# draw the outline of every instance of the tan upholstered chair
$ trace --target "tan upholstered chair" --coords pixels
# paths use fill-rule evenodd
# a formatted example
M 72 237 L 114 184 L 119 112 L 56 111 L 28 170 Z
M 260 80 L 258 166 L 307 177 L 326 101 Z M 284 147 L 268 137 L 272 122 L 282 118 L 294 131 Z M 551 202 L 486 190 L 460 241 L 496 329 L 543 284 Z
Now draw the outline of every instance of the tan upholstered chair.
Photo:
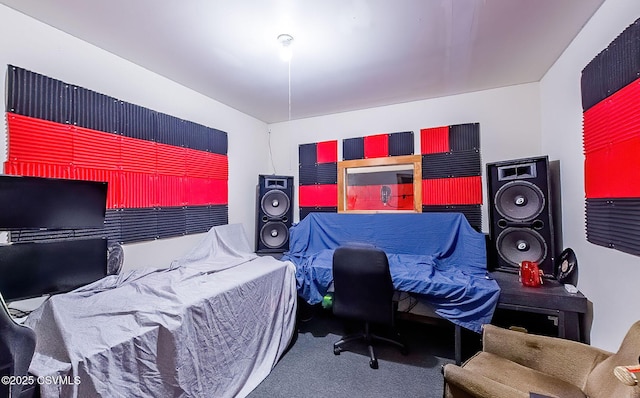
M 444 397 L 451 398 L 483 397 L 488 398 L 529 398 L 531 392 L 546 396 L 561 398 L 585 397 L 594 398 L 640 398 L 640 385 L 630 386 L 624 384 L 614 376 L 615 366 L 628 366 L 638 364 L 640 352 L 640 320 L 630 328 L 617 353 L 611 353 L 582 343 L 551 337 L 534 335 L 500 328 L 492 325 L 485 325 L 483 332 L 483 349 L 461 366 L 450 364 L 444 366 L 443 371 L 445 382 Z

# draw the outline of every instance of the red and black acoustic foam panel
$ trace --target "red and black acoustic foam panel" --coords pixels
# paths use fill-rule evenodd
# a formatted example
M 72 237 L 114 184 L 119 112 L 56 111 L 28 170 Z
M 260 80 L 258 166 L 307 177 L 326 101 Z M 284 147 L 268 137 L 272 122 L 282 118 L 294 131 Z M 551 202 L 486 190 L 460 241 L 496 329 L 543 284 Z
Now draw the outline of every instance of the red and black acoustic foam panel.
M 442 212 L 460 212 L 464 214 L 472 227 L 478 230 L 482 228 L 481 208 L 482 200 L 482 192 L 479 123 L 474 123 L 422 129 L 420 137 L 422 160 L 422 188 L 423 212 L 435 211 Z
M 640 256 L 640 155 L 640 61 L 640 18 L 627 28 L 583 69 L 581 79 L 583 115 L 583 135 L 585 182 L 585 207 L 587 240 L 591 243 Z
M 413 183 L 400 181 L 401 177 L 395 172 L 379 172 L 350 178 L 349 185 L 347 189 L 347 209 L 352 210 L 362 209 L 373 210 L 387 210 L 391 208 L 398 210 L 413 210 Z M 411 131 L 386 134 L 381 134 L 343 140 L 343 160 L 366 159 L 410 155 L 414 155 L 414 135 Z
M 337 212 L 337 203 L 338 199 L 337 186 L 337 160 L 338 156 L 337 147 L 337 140 L 305 144 L 299 145 L 299 190 L 298 194 L 299 202 L 299 217 L 301 221 L 307 215 L 312 212 Z
M 227 133 L 183 120 L 13 66 L 8 67 L 7 125 L 8 156 L 4 166 L 6 174 L 101 181 L 108 182 L 107 211 L 105 229 L 64 232 L 76 236 L 106 236 L 111 240 L 124 243 L 206 232 L 210 227 L 228 223 L 228 180 Z M 35 240 L 61 236 L 61 232 L 37 231 L 13 231 L 11 238 Z
M 363 137 L 353 138 L 343 140 L 343 160 L 367 159 L 372 158 L 395 156 L 414 155 L 414 136 L 412 131 L 407 132 L 399 132 L 387 134 L 372 135 Z

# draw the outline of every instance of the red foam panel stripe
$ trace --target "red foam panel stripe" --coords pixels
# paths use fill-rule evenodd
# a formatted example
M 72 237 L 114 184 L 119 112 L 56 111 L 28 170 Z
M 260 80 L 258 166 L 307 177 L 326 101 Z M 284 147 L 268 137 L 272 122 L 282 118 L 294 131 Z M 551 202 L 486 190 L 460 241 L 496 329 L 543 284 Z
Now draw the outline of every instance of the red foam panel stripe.
M 189 175 L 195 177 L 219 179 L 228 179 L 228 160 L 227 156 L 218 154 L 201 151 L 187 149 L 185 152 L 185 165 Z
M 211 200 L 206 204 L 219 205 L 224 205 L 228 204 L 228 180 L 211 179 L 211 186 L 210 184 L 211 190 Z
M 338 188 L 337 184 L 322 184 L 320 185 L 316 185 L 317 192 L 316 205 L 314 206 L 321 207 L 333 207 L 337 206 L 338 198 Z
M 300 185 L 298 190 L 298 194 L 299 198 L 298 197 L 300 207 L 315 207 L 316 199 L 316 185 Z
M 8 161 L 4 164 L 5 174 L 24 176 L 58 178 L 73 179 L 73 168 L 69 165 L 52 164 L 42 163 L 24 162 Z
M 40 120 L 8 113 L 9 145 L 9 153 L 8 160 L 31 163 L 70 164 L 85 168 L 122 170 L 131 172 L 152 173 L 183 176 L 192 175 L 204 178 L 228 179 L 228 158 L 224 155 L 189 149 L 107 133 L 85 128 Z
M 127 208 L 137 208 L 158 207 L 158 191 L 157 180 L 153 175 L 145 173 L 127 172 L 121 172 L 121 188 L 122 207 Z
M 584 148 L 585 154 L 605 147 L 611 143 L 621 142 L 636 137 L 640 132 L 640 79 L 638 79 L 618 91 L 603 101 L 593 106 L 583 114 L 584 132 Z
M 620 198 L 640 197 L 640 136 L 635 138 L 612 144 L 605 148 L 588 153 L 585 158 L 585 194 L 588 199 L 613 197 Z
M 440 179 L 424 179 L 422 182 L 422 197 L 423 205 L 459 205 L 482 204 L 482 184 L 480 175 L 471 177 L 446 178 Z
M 72 164 L 72 137 L 71 130 L 73 126 L 28 117 L 7 112 L 7 128 L 10 133 L 8 137 L 8 160 L 11 161 L 31 163 Z
M 186 191 L 187 195 L 186 200 L 186 205 L 228 204 L 228 188 L 227 181 L 220 180 L 206 179 L 191 177 L 187 177 L 187 187 Z
M 157 164 L 158 167 L 157 172 L 162 175 L 185 176 L 187 171 L 186 164 L 186 153 L 187 149 L 159 143 L 156 145 L 157 157 L 159 160 Z
M 185 206 L 187 203 L 187 194 L 186 177 L 182 176 L 166 175 L 157 175 L 158 193 L 158 202 L 159 206 L 167 207 L 172 206 Z
M 328 163 L 337 162 L 338 144 L 337 140 L 332 141 L 328 141 L 322 142 L 317 143 L 316 147 L 317 153 L 317 163 Z
M 137 188 L 142 190 L 143 194 L 130 197 L 136 201 L 129 200 L 124 207 L 151 207 L 163 205 L 164 206 L 181 206 L 212 205 L 227 204 L 227 185 L 226 181 L 192 177 L 186 177 L 186 184 L 183 191 L 186 195 L 182 199 L 176 196 L 170 197 L 159 193 L 161 192 L 166 193 L 168 189 L 175 188 L 175 181 L 165 179 L 161 179 L 156 176 L 140 174 L 128 175 L 127 177 L 132 178 Z M 165 196 L 162 205 L 159 198 Z M 167 186 L 160 185 L 161 183 L 171 183 Z M 174 197 L 178 201 L 167 200 Z
M 209 202 L 210 198 L 209 196 L 211 191 L 210 181 L 206 179 L 197 178 L 193 177 L 187 177 L 187 192 L 186 203 L 189 205 L 204 204 Z
M 73 148 L 73 164 L 82 167 L 106 169 L 118 169 L 122 161 L 121 148 L 121 137 L 117 135 L 97 131 L 76 126 L 72 132 L 73 140 L 72 144 Z M 145 155 L 141 154 L 142 158 Z
M 583 148 L 585 154 L 598 150 L 606 146 L 609 141 L 608 138 L 608 127 L 610 123 L 610 101 L 604 100 L 589 109 L 587 112 L 583 113 Z
M 382 200 L 382 185 L 352 186 L 347 187 L 347 210 L 413 210 L 413 184 L 398 184 L 394 185 L 385 185 L 392 190 L 386 205 Z
M 150 141 L 125 137 L 121 137 L 121 146 L 119 149 L 121 153 L 121 157 L 119 165 L 123 171 L 127 171 L 145 173 L 151 174 L 157 172 L 158 159 L 157 154 L 157 144 Z
M 386 157 L 389 155 L 388 142 L 388 134 L 381 134 L 379 135 L 373 135 L 364 137 L 364 155 L 365 159 L 372 158 Z
M 178 176 L 170 176 L 113 170 L 95 169 L 38 163 L 4 162 L 5 174 L 28 176 L 102 181 L 108 183 L 107 209 L 122 208 L 133 208 L 163 206 L 208 205 L 228 204 L 228 185 L 226 180 L 212 179 Z
M 585 166 L 585 194 L 586 198 L 604 198 L 609 197 L 609 181 L 608 177 L 611 171 L 609 167 L 608 161 L 610 157 L 610 151 L 606 149 L 602 150 L 592 151 L 587 155 L 585 157 L 584 168 Z
M 5 173 L 18 175 L 107 181 L 109 185 L 107 208 L 140 208 L 160 206 L 213 205 L 228 203 L 228 156 L 136 139 L 79 127 L 50 122 L 8 113 L 9 143 L 9 156 L 5 166 Z
M 299 207 L 333 207 L 337 206 L 338 197 L 337 190 L 337 184 L 326 184 L 322 185 L 304 185 L 300 186 L 298 191 L 299 199 Z
M 228 157 L 224 155 L 182 148 L 158 143 L 156 147 L 157 155 L 157 172 L 162 175 L 166 175 L 183 176 L 188 175 L 203 178 L 224 179 L 228 179 Z
M 211 171 L 214 166 L 214 162 L 209 157 L 207 152 L 200 151 L 187 150 L 185 153 L 185 164 L 190 176 L 193 177 L 206 178 L 210 177 Z
M 450 148 L 449 143 L 449 127 L 447 126 L 440 127 L 421 129 L 421 153 L 426 154 L 448 152 Z

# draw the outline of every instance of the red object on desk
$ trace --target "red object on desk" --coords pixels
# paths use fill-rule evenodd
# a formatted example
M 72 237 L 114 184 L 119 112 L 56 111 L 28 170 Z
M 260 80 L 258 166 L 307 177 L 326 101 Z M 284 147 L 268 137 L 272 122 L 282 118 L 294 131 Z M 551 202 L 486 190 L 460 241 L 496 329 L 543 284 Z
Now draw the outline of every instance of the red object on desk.
M 525 286 L 535 287 L 539 287 L 543 282 L 542 278 L 543 274 L 543 271 L 539 269 L 538 263 L 533 261 L 522 261 L 520 264 L 520 277 L 521 283 Z

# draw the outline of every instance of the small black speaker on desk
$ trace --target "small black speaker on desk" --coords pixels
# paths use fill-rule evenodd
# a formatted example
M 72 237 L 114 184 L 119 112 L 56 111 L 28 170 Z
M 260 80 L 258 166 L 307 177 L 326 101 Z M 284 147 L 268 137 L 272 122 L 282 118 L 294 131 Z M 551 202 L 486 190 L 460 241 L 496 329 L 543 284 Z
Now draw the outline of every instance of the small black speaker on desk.
M 289 227 L 291 226 L 293 213 L 293 177 L 289 176 L 259 175 L 257 190 L 256 211 L 256 252 L 261 253 L 281 253 L 287 251 L 289 247 Z
M 518 272 L 520 261 L 536 261 L 546 277 L 555 277 L 555 260 L 558 250 L 561 246 L 559 239 L 561 235 L 560 226 L 559 162 L 549 162 L 548 156 L 542 156 L 487 164 L 487 177 L 489 205 L 490 241 L 488 249 L 495 252 L 488 256 L 494 258 L 493 263 L 488 265 L 494 269 L 510 272 Z

